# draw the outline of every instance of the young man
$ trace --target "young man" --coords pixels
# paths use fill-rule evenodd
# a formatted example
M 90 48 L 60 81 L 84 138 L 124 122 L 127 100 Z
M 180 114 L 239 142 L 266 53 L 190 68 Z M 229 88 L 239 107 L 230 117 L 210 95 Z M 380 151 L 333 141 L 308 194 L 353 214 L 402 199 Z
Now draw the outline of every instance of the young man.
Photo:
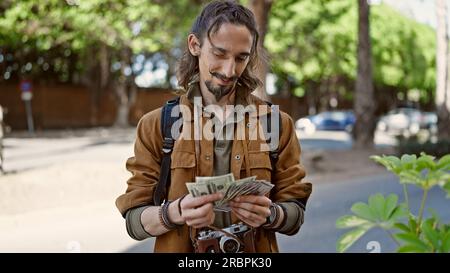
M 135 156 L 128 159 L 126 167 L 132 174 L 125 194 L 118 197 L 116 205 L 126 220 L 127 231 L 133 239 L 142 240 L 152 236 L 156 237 L 154 252 L 193 252 L 196 239 L 200 230 L 206 229 L 216 222 L 218 213 L 212 204 L 223 197 L 218 193 L 194 197 L 188 193 L 186 183 L 195 181 L 195 176 L 215 176 L 232 173 L 235 179 L 254 176 L 259 180 L 270 181 L 274 186 L 268 195 L 241 195 L 230 202 L 232 223 L 242 223 L 253 231 L 253 247 L 256 252 L 278 252 L 275 232 L 291 235 L 297 233 L 303 222 L 304 209 L 312 187 L 310 183 L 301 183 L 306 173 L 300 162 L 300 148 L 292 120 L 286 113 L 281 112 L 276 120 L 281 129 L 277 139 L 278 158 L 273 166 L 264 135 L 251 136 L 260 129 L 262 121 L 273 108 L 250 93 L 261 83 L 252 73 L 258 58 L 258 34 L 253 14 L 246 8 L 232 1 L 214 1 L 206 6 L 197 18 L 187 39 L 187 48 L 178 66 L 178 82 L 183 89 L 179 104 L 182 111 L 182 128 L 181 137 L 175 141 L 171 157 L 170 176 L 171 182 L 166 203 L 156 207 L 153 196 L 160 178 L 160 171 L 163 154 L 163 137 L 161 131 L 161 108 L 146 114 L 138 123 L 135 147 Z M 211 131 L 214 137 L 204 137 Z M 213 125 L 208 127 L 213 119 Z

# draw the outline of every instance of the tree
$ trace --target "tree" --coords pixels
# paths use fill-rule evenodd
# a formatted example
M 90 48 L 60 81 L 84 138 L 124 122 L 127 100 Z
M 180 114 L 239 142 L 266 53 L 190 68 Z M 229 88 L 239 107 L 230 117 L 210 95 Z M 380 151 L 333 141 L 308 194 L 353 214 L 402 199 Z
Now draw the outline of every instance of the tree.
M 249 0 L 249 8 L 254 14 L 258 29 L 259 34 L 258 49 L 261 56 L 259 65 L 257 68 L 256 74 L 263 84 L 262 86 L 257 88 L 255 94 L 262 99 L 267 100 L 266 87 L 266 77 L 268 69 L 268 65 L 267 54 L 266 50 L 264 46 L 264 42 L 267 31 L 270 11 L 272 4 L 273 0 Z
M 366 0 L 358 0 L 358 9 L 359 13 L 358 26 L 358 45 L 357 56 L 358 60 L 357 71 L 357 77 L 355 87 L 355 93 L 354 108 L 356 119 L 356 123 L 354 129 L 354 136 L 355 140 L 354 144 L 355 148 L 372 147 L 375 128 L 375 121 L 374 117 L 375 105 L 373 90 L 372 75 L 371 47 L 370 36 L 370 23 L 369 19 L 370 11 L 370 7 Z
M 436 93 L 435 100 L 438 119 L 438 137 L 441 139 L 450 138 L 450 98 L 449 69 L 448 63 L 450 59 L 448 54 L 448 42 L 447 13 L 446 0 L 438 0 L 436 4 L 437 20 L 437 54 L 436 63 L 437 67 L 436 88 Z
M 166 54 L 167 58 L 172 58 L 171 49 L 182 46 L 179 42 L 187 30 L 194 16 L 198 11 L 203 1 L 195 0 L 168 1 L 164 0 L 132 0 L 124 1 L 106 0 L 72 1 L 48 0 L 39 2 L 28 0 L 9 0 L 0 4 L 0 51 L 6 51 L 8 56 L 13 56 L 14 64 L 3 69 L 13 74 L 9 79 L 14 80 L 20 76 L 20 69 L 12 69 L 13 66 L 25 67 L 28 62 L 33 63 L 30 74 L 39 80 L 48 79 L 70 83 L 83 83 L 89 88 L 91 96 L 91 125 L 97 125 L 96 116 L 102 92 L 115 92 L 119 106 L 119 113 L 116 124 L 123 125 L 127 123 L 127 116 L 136 88 L 135 81 L 136 73 L 132 66 L 134 56 L 139 53 L 150 55 L 158 53 Z M 4 61 L 0 67 L 2 71 Z
M 272 70 L 279 80 L 277 86 L 299 97 L 307 97 L 310 115 L 333 107 L 330 102 L 332 98 L 337 98 L 339 103 L 338 107 L 348 107 L 354 99 L 357 64 L 356 52 L 357 48 L 357 30 L 358 6 L 357 1 L 325 0 L 310 1 L 306 0 L 276 0 L 272 5 L 268 30 L 265 40 L 265 45 L 271 56 Z M 420 90 L 420 102 L 431 108 L 434 104 L 433 99 L 436 84 L 435 75 L 435 34 L 432 28 L 404 16 L 387 5 L 371 6 L 370 16 L 373 69 L 373 77 L 376 99 L 379 103 L 377 115 L 396 105 L 400 99 L 399 92 L 406 100 L 409 90 Z

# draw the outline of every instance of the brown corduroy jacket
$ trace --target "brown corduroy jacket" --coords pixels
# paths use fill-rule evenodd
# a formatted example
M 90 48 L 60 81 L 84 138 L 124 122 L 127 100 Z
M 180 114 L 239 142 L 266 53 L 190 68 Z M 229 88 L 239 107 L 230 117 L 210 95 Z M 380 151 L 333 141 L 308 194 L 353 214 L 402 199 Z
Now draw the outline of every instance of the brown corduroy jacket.
M 261 129 L 260 118 L 272 110 L 265 102 L 250 94 L 249 100 L 257 109 L 253 118 L 242 120 L 246 138 L 245 140 L 233 140 L 230 162 L 230 171 L 236 179 L 256 175 L 258 180 L 270 181 L 274 185 L 269 196 L 273 202 L 278 202 L 295 199 L 305 204 L 311 193 L 312 185 L 301 180 L 306 176 L 304 168 L 300 163 L 300 157 L 301 149 L 295 131 L 293 122 L 290 116 L 280 110 L 282 128 L 278 146 L 279 158 L 273 171 L 268 151 L 261 148 L 265 146 L 264 134 L 259 134 L 256 139 L 250 137 L 251 133 Z M 116 205 L 123 217 L 129 209 L 144 205 L 152 205 L 153 193 L 159 180 L 160 168 L 162 157 L 161 107 L 141 117 L 137 127 L 137 134 L 134 149 L 134 157 L 129 158 L 126 163 L 126 168 L 133 174 L 127 182 L 128 186 L 125 193 L 119 196 L 116 201 Z M 186 139 L 178 139 L 175 143 L 171 158 L 171 184 L 168 194 L 168 200 L 174 200 L 188 193 L 185 183 L 195 181 L 196 176 L 213 176 L 214 142 L 206 137 L 196 143 L 193 139 L 195 129 L 193 112 L 194 106 L 185 94 L 180 97 L 180 104 L 190 110 L 190 114 L 183 111 L 183 124 L 182 135 Z M 170 231 L 157 237 L 154 252 L 194 252 L 190 236 L 190 228 L 185 224 L 181 229 Z M 261 227 L 256 229 L 256 252 L 279 252 L 274 232 Z M 207 117 L 202 117 L 203 125 L 208 121 Z M 233 216 L 232 221 L 237 223 L 237 218 Z M 235 134 L 239 133 L 237 129 Z

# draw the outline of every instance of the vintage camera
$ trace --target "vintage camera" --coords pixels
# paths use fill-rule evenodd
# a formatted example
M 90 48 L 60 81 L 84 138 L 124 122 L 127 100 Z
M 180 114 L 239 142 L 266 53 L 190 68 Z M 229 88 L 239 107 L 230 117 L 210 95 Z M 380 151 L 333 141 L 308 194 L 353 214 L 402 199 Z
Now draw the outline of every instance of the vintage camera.
M 197 253 L 237 253 L 242 252 L 251 253 L 255 252 L 254 229 L 249 228 L 248 226 L 242 223 L 234 224 L 221 228 L 217 228 L 200 231 L 194 243 Z M 222 218 L 221 224 L 222 223 L 226 224 L 231 222 L 231 211 L 216 211 L 216 217 L 218 216 Z

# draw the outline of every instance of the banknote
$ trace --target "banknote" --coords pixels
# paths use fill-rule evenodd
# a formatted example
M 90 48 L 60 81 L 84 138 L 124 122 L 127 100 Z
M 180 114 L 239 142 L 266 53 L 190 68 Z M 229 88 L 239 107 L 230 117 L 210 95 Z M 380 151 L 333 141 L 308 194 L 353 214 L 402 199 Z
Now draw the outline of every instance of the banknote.
M 241 180 L 237 180 L 234 184 L 230 185 L 224 196 L 216 205 L 220 207 L 226 206 L 229 201 L 239 196 L 246 195 L 264 195 L 269 192 L 273 188 L 273 184 L 266 181 L 260 180 L 256 180 L 254 176 L 250 178 Z
M 221 192 L 223 194 L 223 198 L 215 202 L 215 207 L 226 207 L 229 201 L 239 196 L 246 195 L 266 195 L 272 188 L 274 184 L 261 180 L 256 180 L 256 176 L 248 177 L 241 179 L 235 181 L 232 173 L 220 176 L 200 177 L 196 177 L 196 182 L 190 182 L 185 184 L 190 194 L 195 197 Z
M 216 183 L 224 183 L 234 181 L 234 177 L 232 173 L 229 173 L 224 175 L 218 176 L 204 176 L 206 177 L 198 176 L 196 177 L 195 182 L 200 183 L 205 183 L 211 181 L 212 181 Z

